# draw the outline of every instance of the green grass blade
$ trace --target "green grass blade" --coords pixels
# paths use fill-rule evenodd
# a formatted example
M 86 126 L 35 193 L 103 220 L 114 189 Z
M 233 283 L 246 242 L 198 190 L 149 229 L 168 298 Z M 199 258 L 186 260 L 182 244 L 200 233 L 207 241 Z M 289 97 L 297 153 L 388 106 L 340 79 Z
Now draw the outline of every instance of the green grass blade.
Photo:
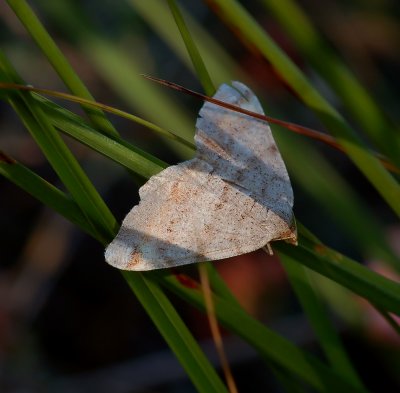
M 65 35 L 73 40 L 78 39 L 81 50 L 92 63 L 97 73 L 107 82 L 114 91 L 126 100 L 128 104 L 133 106 L 155 122 L 162 124 L 165 128 L 173 130 L 187 140 L 192 140 L 194 127 L 184 111 L 168 97 L 160 87 L 146 81 L 140 74 L 148 72 L 151 68 L 149 63 L 138 56 L 129 55 L 123 47 L 119 47 L 118 43 L 105 40 L 94 31 L 90 22 L 85 16 L 85 9 L 81 8 L 80 4 L 73 4 L 67 1 L 59 0 L 56 6 L 51 2 L 41 4 L 43 13 L 51 14 L 52 22 L 58 24 L 59 29 L 64 29 Z M 190 158 L 192 153 L 187 147 L 175 144 L 170 146 L 185 158 Z M 140 43 L 136 42 L 135 51 L 141 52 Z M 72 25 L 67 21 L 74 21 Z M 88 98 L 81 93 L 81 97 Z M 170 116 L 173 112 L 176 116 Z M 73 25 L 77 28 L 71 29 Z M 116 136 L 116 134 L 108 136 Z
M 95 230 L 85 218 L 79 206 L 69 197 L 64 193 L 30 170 L 21 164 L 0 152 L 0 174 L 37 199 L 46 206 L 56 211 L 63 216 L 89 234 L 95 237 Z
M 146 179 L 158 173 L 169 165 L 164 162 L 131 144 L 119 138 L 111 138 L 99 133 L 81 120 L 79 117 L 47 101 L 41 101 L 43 110 L 48 116 L 51 123 L 61 131 L 103 155 L 122 165 L 126 168 Z
M 189 118 L 188 114 L 171 97 L 163 88 L 152 83 L 141 76 L 142 73 L 146 73 L 149 69 L 146 65 L 141 63 L 140 58 L 132 57 L 113 43 L 98 38 L 91 34 L 87 34 L 82 40 L 81 44 L 82 50 L 93 64 L 96 70 L 117 94 L 121 97 L 136 111 L 138 111 L 151 121 L 157 124 L 162 124 L 165 129 L 173 130 L 175 134 L 187 140 L 192 140 L 195 128 L 193 120 Z M 184 146 L 178 145 L 174 143 L 170 145 L 182 158 L 191 158 L 193 154 L 191 150 Z
M 84 173 L 70 152 L 66 148 L 60 137 L 55 130 L 50 133 L 44 132 L 43 129 L 47 131 L 53 127 L 47 123 L 39 107 L 33 107 L 36 117 L 34 118 L 26 107 L 20 102 L 13 100 L 12 105 L 33 137 L 41 148 L 54 169 L 77 203 L 99 233 L 99 237 L 104 241 L 112 236 L 113 232 L 107 230 L 105 233 L 103 229 L 109 227 L 104 225 L 106 220 L 113 224 L 114 231 L 117 227 L 117 223 L 107 208 L 99 210 L 97 203 L 98 202 L 103 206 L 105 206 L 104 202 L 99 202 L 100 197 L 85 177 Z M 35 123 L 38 119 L 41 124 Z
M 158 286 L 151 279 L 151 274 L 144 274 L 128 272 L 123 272 L 123 275 L 140 301 L 147 304 L 149 306 L 147 310 L 151 319 L 159 329 L 163 336 L 182 364 L 198 391 L 206 393 L 213 392 L 217 393 L 222 392 L 227 392 L 225 387 L 210 364 L 205 357 L 200 348 L 175 310 L 168 299 Z
M 298 378 L 295 376 L 287 373 L 285 369 L 282 367 L 269 361 L 268 364 L 275 377 L 279 382 L 282 387 L 284 393 L 305 393 L 308 391 Z
M 214 296 L 213 298 L 217 317 L 221 324 L 237 334 L 256 349 L 260 354 L 283 368 L 287 371 L 299 377 L 318 390 L 324 392 L 351 391 L 363 391 L 345 381 L 337 374 L 324 365 L 313 356 L 304 352 L 288 341 L 270 330 L 261 323 L 251 317 L 239 307 L 227 300 Z M 174 276 L 160 273 L 158 277 L 160 279 L 160 283 L 187 301 L 199 308 L 205 310 L 202 294 L 199 288 L 195 289 L 181 284 Z
M 400 286 L 399 284 L 376 273 L 368 269 L 347 257 L 317 242 L 311 240 L 301 235 L 299 246 L 295 247 L 280 242 L 274 244 L 274 249 L 276 249 L 282 257 L 288 257 L 336 282 L 387 311 L 400 315 Z
M 215 92 L 215 88 L 201 56 L 189 31 L 182 15 L 179 8 L 174 0 L 167 0 L 172 14 L 179 29 L 180 33 L 195 69 L 197 74 L 207 95 L 212 96 Z
M 12 90 L 30 91 L 35 93 L 33 96 L 53 110 L 62 112 L 64 110 L 60 106 L 44 98 L 41 94 L 62 99 L 73 102 L 83 103 L 91 106 L 96 107 L 113 114 L 129 120 L 144 126 L 163 137 L 165 137 L 182 144 L 192 150 L 195 149 L 194 143 L 176 135 L 172 131 L 168 131 L 140 117 L 134 115 L 122 110 L 95 101 L 83 99 L 79 97 L 60 92 L 16 84 L 1 82 L 0 85 L 0 98 L 2 95 L 2 91 L 7 89 Z M 72 112 L 64 112 L 69 119 L 72 116 Z M 74 119 L 80 119 L 79 116 L 74 115 Z M 78 120 L 78 122 L 82 122 L 82 120 Z
M 216 86 L 220 84 L 234 79 L 245 80 L 245 76 L 233 59 L 216 39 L 209 32 L 184 9 L 183 4 L 179 4 L 179 8 L 195 42 L 198 47 L 211 78 Z M 134 9 L 147 23 L 155 32 L 190 69 L 194 71 L 193 65 L 181 38 L 179 30 L 168 8 L 168 3 L 157 0 L 147 0 L 144 2 L 141 0 L 129 0 L 129 3 Z M 163 14 L 163 18 L 158 17 Z
M 58 133 L 54 128 L 42 110 L 39 103 L 27 92 L 11 92 L 9 95 L 9 100 L 14 109 L 20 117 L 24 124 L 40 147 L 55 171 L 74 199 L 99 233 L 105 240 L 114 234 L 118 226 L 114 218 L 102 199 Z M 14 75 L 14 70 L 10 69 L 10 65 L 5 60 L 2 55 L 0 58 L 0 68 L 3 73 L 2 78 L 8 78 Z M 112 229 L 104 231 L 110 225 Z
M 400 136 L 398 132 L 394 132 L 393 127 L 387 120 L 385 116 L 369 94 L 345 65 L 340 60 L 323 40 L 306 14 L 293 0 L 263 0 L 266 7 L 271 10 L 274 15 L 306 58 L 313 66 L 327 81 L 341 99 L 345 107 L 358 122 L 379 150 L 399 166 L 400 162 Z
M 369 257 L 382 259 L 388 263 L 395 269 L 400 271 L 400 261 L 385 237 L 382 225 L 374 216 L 365 203 L 351 188 L 340 174 L 331 166 L 327 160 L 298 136 L 290 135 L 280 128 L 279 132 L 274 132 L 274 135 L 291 176 L 314 201 L 325 210 L 359 248 L 361 253 Z
M 289 280 L 317 336 L 326 356 L 330 363 L 333 369 L 337 371 L 343 378 L 359 388 L 364 388 L 348 357 L 340 339 L 338 336 L 329 319 L 313 283 L 313 273 L 309 271 L 303 266 L 291 258 L 285 255 L 280 259 L 288 275 Z
M 373 305 L 375 308 L 381 315 L 386 321 L 391 328 L 396 332 L 399 337 L 400 337 L 400 326 L 398 322 L 391 314 L 384 310 L 383 310 L 375 305 Z
M 25 0 L 7 0 L 8 3 L 36 43 L 42 51 L 65 84 L 73 94 L 89 99 L 93 99 L 91 94 L 75 72 L 64 55 L 59 49 L 53 40 L 28 4 Z M 112 125 L 107 119 L 101 110 L 89 106 L 82 105 L 82 107 L 88 115 L 94 125 L 107 134 L 116 136 L 118 134 Z
M 270 62 L 285 81 L 310 108 L 317 114 L 327 127 L 330 132 L 344 148 L 350 158 L 379 192 L 396 214 L 400 216 L 400 186 L 392 176 L 387 172 L 378 159 L 372 156 L 356 137 L 354 132 L 343 118 L 314 88 L 293 62 L 289 58 L 273 41 L 245 9 L 236 0 L 213 0 L 226 21 L 250 42 L 256 46 L 266 59 Z

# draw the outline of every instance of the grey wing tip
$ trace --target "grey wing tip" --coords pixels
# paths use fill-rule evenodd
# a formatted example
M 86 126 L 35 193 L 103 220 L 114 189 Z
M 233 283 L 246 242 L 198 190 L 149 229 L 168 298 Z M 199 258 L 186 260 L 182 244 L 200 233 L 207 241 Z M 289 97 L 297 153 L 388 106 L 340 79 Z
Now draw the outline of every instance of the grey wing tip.
M 119 266 L 115 257 L 115 254 L 112 249 L 113 246 L 111 242 L 106 248 L 104 253 L 105 261 L 110 265 L 114 267 L 118 268 Z
M 216 96 L 218 94 L 225 94 L 230 93 L 228 94 L 236 96 L 239 95 L 245 95 L 250 93 L 248 92 L 251 92 L 250 88 L 245 85 L 244 83 L 237 81 L 231 81 L 231 83 L 230 84 L 226 83 L 221 84 L 217 90 Z
M 257 99 L 251 89 L 244 84 L 238 81 L 232 81 L 231 85 L 226 83 L 220 85 L 217 91 L 213 97 L 220 100 L 231 104 L 238 105 L 242 106 L 243 100 L 253 103 L 253 101 Z M 215 104 L 205 103 L 204 107 L 211 107 Z M 258 103 L 257 109 L 259 105 Z
M 244 93 L 250 91 L 251 91 L 249 87 L 243 83 L 238 81 L 231 81 L 232 86 L 237 90 L 238 90 L 242 93 Z
M 118 241 L 120 240 L 116 238 L 109 244 L 105 250 L 104 256 L 107 263 L 112 266 L 118 269 L 125 270 L 134 270 L 129 267 L 129 262 L 127 257 L 128 255 L 126 247 Z

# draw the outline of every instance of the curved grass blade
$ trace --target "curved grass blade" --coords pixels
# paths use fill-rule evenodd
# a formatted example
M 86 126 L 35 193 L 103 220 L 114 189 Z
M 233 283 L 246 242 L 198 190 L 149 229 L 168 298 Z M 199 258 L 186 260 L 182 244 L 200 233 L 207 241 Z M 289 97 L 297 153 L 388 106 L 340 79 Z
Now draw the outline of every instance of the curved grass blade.
M 158 285 L 151 279 L 152 274 L 144 274 L 124 271 L 122 274 L 139 300 L 149 306 L 147 310 L 151 319 L 158 328 L 172 350 L 173 350 L 198 390 L 205 393 L 212 392 L 218 393 L 227 391 L 225 387 L 204 355 L 197 343 L 193 338 L 189 331 L 167 298 Z
M 300 239 L 299 244 L 296 248 L 280 242 L 274 244 L 274 248 L 278 251 L 280 255 L 289 257 L 301 264 L 349 289 L 355 293 L 368 300 L 373 304 L 395 314 L 400 315 L 400 284 L 384 277 L 368 269 L 347 257 L 327 247 L 305 235 L 306 231 L 303 228 L 299 222 Z
M 319 205 L 339 224 L 342 229 L 356 245 L 365 256 L 382 259 L 400 272 L 400 261 L 385 237 L 382 225 L 373 215 L 364 202 L 352 189 L 345 180 L 319 153 L 300 138 L 280 132 L 274 134 L 282 154 L 285 158 L 285 162 L 296 183 L 300 185 L 306 193 L 314 199 L 315 203 Z
M 224 49 L 217 39 L 210 34 L 202 25 L 188 14 L 184 9 L 183 4 L 179 4 L 179 8 L 189 28 L 203 58 L 214 85 L 219 85 L 227 81 L 239 79 L 246 82 L 246 77 L 230 55 Z M 155 32 L 188 67 L 194 71 L 194 67 L 183 43 L 179 31 L 166 3 L 158 0 L 147 0 L 144 2 L 141 0 L 129 0 L 129 4 L 134 8 L 135 12 L 139 14 Z M 163 18 L 158 17 L 163 14 Z
M 91 100 L 86 99 L 69 94 L 51 90 L 32 87 L 14 83 L 0 82 L 0 89 L 4 89 L 28 91 L 59 98 L 69 101 L 79 103 L 96 108 L 99 108 L 105 111 L 124 118 L 146 127 L 160 135 L 182 144 L 190 149 L 194 150 L 194 143 L 190 142 L 183 138 L 152 123 L 139 117 L 113 107 Z M 42 99 L 42 102 L 47 103 L 51 106 L 50 101 Z M 40 96 L 37 97 L 40 101 Z M 54 108 L 57 107 L 54 103 Z M 59 110 L 62 107 L 58 106 Z
M 95 229 L 85 217 L 81 210 L 74 200 L 73 200 L 60 190 L 27 168 L 10 157 L 0 151 L 0 174 L 37 199 L 46 206 L 56 211 L 63 216 L 89 234 L 95 236 Z
M 322 392 L 350 391 L 359 392 L 364 391 L 345 381 L 336 373 L 324 365 L 313 356 L 304 352 L 288 341 L 270 330 L 261 323 L 251 317 L 239 307 L 227 300 L 214 295 L 213 300 L 215 305 L 216 313 L 221 324 L 237 334 L 256 349 L 260 354 L 283 368 L 290 373 L 299 377 L 316 389 Z M 204 311 L 205 308 L 201 291 L 197 288 L 189 287 L 181 284 L 175 277 L 166 273 L 161 272 L 154 273 L 154 277 L 159 279 L 160 284 L 169 289 L 185 300 Z
M 176 4 L 175 0 L 167 0 L 170 9 L 175 20 L 176 24 L 179 29 L 180 33 L 195 69 L 198 76 L 207 95 L 212 96 L 215 92 L 215 87 L 206 68 L 202 58 L 187 27 L 182 15 L 177 5 Z
M 90 34 L 88 34 L 81 44 L 83 50 L 95 66 L 96 70 L 109 84 L 111 88 L 133 108 L 141 113 L 148 119 L 157 124 L 162 124 L 163 128 L 173 130 L 176 135 L 186 140 L 192 140 L 194 132 L 194 125 L 180 105 L 170 98 L 166 97 L 165 92 L 150 86 L 140 75 L 147 68 L 142 64 L 140 64 L 140 59 L 131 57 L 121 49 L 118 48 L 114 43 L 99 39 Z M 186 159 L 191 157 L 192 153 L 191 149 L 186 147 L 171 143 L 170 147 L 176 151 L 180 156 Z
M 315 332 L 327 358 L 334 370 L 353 385 L 359 388 L 364 388 L 362 383 L 348 358 L 345 350 L 339 337 L 334 329 L 325 309 L 318 296 L 317 289 L 313 283 L 313 273 L 293 259 L 285 255 L 281 255 L 281 261 L 288 275 L 289 280 Z
M 94 100 L 94 98 L 75 72 L 64 55 L 59 49 L 53 40 L 28 4 L 25 0 L 7 0 L 9 5 L 39 47 L 52 65 L 55 70 L 63 81 L 73 94 L 90 100 Z M 101 110 L 88 106 L 82 105 L 83 110 L 87 113 L 93 124 L 105 133 L 111 136 L 117 136 L 117 132 Z
M 375 308 L 381 315 L 386 321 L 391 328 L 396 332 L 399 337 L 400 337 L 400 326 L 398 322 L 391 314 L 384 310 L 383 310 L 375 305 L 373 305 Z
M 99 237 L 104 240 L 109 238 L 113 234 L 117 227 L 117 223 L 108 208 L 82 170 L 80 166 L 59 135 L 50 123 L 35 100 L 27 96 L 31 93 L 27 93 L 23 99 L 13 96 L 10 100 L 11 104 L 16 111 L 34 139 L 38 144 L 60 178 L 84 213 L 99 233 Z M 110 225 L 113 230 L 103 230 Z
M 391 125 L 382 111 L 352 73 L 340 60 L 323 40 L 306 14 L 293 0 L 264 0 L 265 6 L 269 9 L 284 28 L 299 49 L 318 72 L 330 85 L 341 99 L 345 108 L 349 111 L 362 127 L 378 149 L 400 167 L 400 134 L 394 131 L 395 126 Z
M 119 138 L 110 138 L 98 132 L 92 128 L 76 115 L 43 98 L 36 97 L 41 104 L 44 111 L 53 125 L 61 131 L 103 155 L 109 158 L 142 177 L 147 179 L 166 168 L 168 164 L 140 149 Z

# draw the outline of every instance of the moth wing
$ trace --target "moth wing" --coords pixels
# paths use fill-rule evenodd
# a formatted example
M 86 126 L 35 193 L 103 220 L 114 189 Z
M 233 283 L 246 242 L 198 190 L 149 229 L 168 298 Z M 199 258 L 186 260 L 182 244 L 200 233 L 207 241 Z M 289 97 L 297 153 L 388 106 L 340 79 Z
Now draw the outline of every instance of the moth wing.
M 214 174 L 211 166 L 202 160 L 195 159 L 170 167 L 150 179 L 140 190 L 141 201 L 127 215 L 117 236 L 106 250 L 106 261 L 119 269 L 144 271 L 224 258 L 253 251 L 262 247 L 272 240 L 282 238 L 288 230 L 288 224 L 279 216 L 256 201 L 243 190 L 238 189 Z
M 271 208 L 280 206 L 285 215 L 290 215 L 293 204 L 293 192 L 287 171 L 269 126 L 267 122 L 206 102 L 200 111 L 196 126 L 195 140 L 198 152 L 197 157 L 206 161 L 213 166 L 215 173 L 225 180 L 229 181 L 250 191 L 257 200 Z M 255 94 L 246 86 L 239 82 L 232 82 L 232 86 L 221 85 L 213 97 L 220 100 L 260 114 L 265 114 Z

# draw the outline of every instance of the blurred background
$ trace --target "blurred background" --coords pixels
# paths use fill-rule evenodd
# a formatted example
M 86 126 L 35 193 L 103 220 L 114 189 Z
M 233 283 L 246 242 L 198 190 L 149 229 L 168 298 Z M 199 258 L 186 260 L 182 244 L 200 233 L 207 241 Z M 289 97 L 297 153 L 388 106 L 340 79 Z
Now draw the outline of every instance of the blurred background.
M 5 179 L 0 179 L 0 391 L 5 392 L 195 392 L 193 386 L 117 270 L 105 265 L 102 246 Z M 140 74 L 153 75 L 201 92 L 202 88 L 197 80 L 166 2 L 158 0 L 93 1 L 89 0 L 31 0 L 31 4 L 57 44 L 98 101 L 143 117 L 190 140 L 193 136 L 196 117 L 202 103 L 194 98 L 169 90 L 143 78 Z M 400 256 L 400 226 L 377 193 L 344 155 L 324 145 L 273 127 L 274 132 L 291 177 L 295 196 L 295 216 L 328 245 L 394 279 L 399 278 L 388 266 L 370 255 L 368 247 L 335 214 L 335 195 L 320 196 L 324 186 L 316 181 L 319 169 L 330 175 L 326 179 L 360 200 L 377 223 L 377 227 Z M 395 0 L 333 1 L 302 0 L 295 2 L 308 16 L 330 50 L 348 66 L 394 124 L 399 122 L 398 102 L 400 53 L 399 3 Z M 323 131 L 321 123 L 299 100 L 255 49 L 226 24 L 212 2 L 182 2 L 189 27 L 195 37 L 215 85 L 237 79 L 249 85 L 260 98 L 268 115 Z M 319 355 L 315 339 L 277 259 L 257 252 L 214 263 L 239 300 L 249 312 L 298 345 Z M 323 290 L 350 356 L 370 391 L 393 391 L 400 387 L 400 341 L 388 325 L 364 302 L 352 296 L 352 302 L 334 284 L 322 282 Z M 65 87 L 6 3 L 0 2 L 0 39 L 2 48 L 27 83 L 39 87 L 66 92 Z M 109 160 L 70 139 L 65 138 L 119 221 L 137 203 L 140 181 L 134 182 L 125 170 Z M 0 101 L 0 148 L 54 184 L 59 185 L 56 175 L 7 103 Z M 225 332 L 226 348 L 240 392 L 282 391 L 263 361 L 243 342 Z M 265 1 L 242 2 L 277 43 L 313 82 L 314 86 L 352 122 L 352 118 L 329 87 L 304 58 Z M 193 153 L 177 144 L 158 138 L 148 130 L 124 119 L 108 116 L 124 138 L 170 164 L 189 158 Z M 177 299 L 173 299 L 183 318 L 218 367 L 205 316 Z M 78 114 L 84 114 L 76 104 L 57 102 Z

